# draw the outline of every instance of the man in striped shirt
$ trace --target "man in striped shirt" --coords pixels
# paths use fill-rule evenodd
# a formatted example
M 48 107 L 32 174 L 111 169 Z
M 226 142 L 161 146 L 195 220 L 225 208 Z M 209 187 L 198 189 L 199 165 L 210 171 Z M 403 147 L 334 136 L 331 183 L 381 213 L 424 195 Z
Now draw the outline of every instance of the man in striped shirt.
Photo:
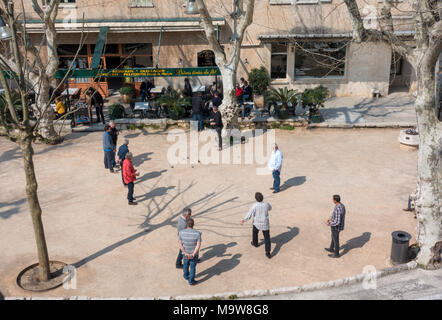
M 330 248 L 325 248 L 326 251 L 334 253 L 329 255 L 329 257 L 336 258 L 340 258 L 339 251 L 339 233 L 344 230 L 345 214 L 345 206 L 340 202 L 341 200 L 339 195 L 334 195 L 333 200 L 335 207 L 331 217 L 327 220 L 326 225 L 331 226 L 331 241 Z
M 251 244 L 256 247 L 258 247 L 258 234 L 260 229 L 263 233 L 265 241 L 265 249 L 267 258 L 271 259 L 271 252 L 270 254 L 271 247 L 269 231 L 269 216 L 268 212 L 272 209 L 271 205 L 266 202 L 263 202 L 263 196 L 259 191 L 255 195 L 256 203 L 251 207 L 249 211 L 241 222 L 241 224 L 253 217 L 253 229 L 252 240 Z
M 191 209 L 189 208 L 184 208 L 182 212 L 182 215 L 178 218 L 177 227 L 178 236 L 180 232 L 181 231 L 187 228 L 187 222 L 188 220 L 191 216 Z M 183 266 L 182 262 L 183 260 L 183 254 L 180 248 L 176 262 L 176 268 L 182 268 Z
M 201 245 L 201 233 L 198 231 L 193 229 L 194 225 L 194 221 L 191 217 L 187 221 L 187 228 L 179 232 L 179 245 L 184 257 L 183 262 L 183 277 L 188 281 L 189 285 L 194 285 L 198 283 L 195 279 L 196 270 L 196 266 L 198 259 L 198 255 Z

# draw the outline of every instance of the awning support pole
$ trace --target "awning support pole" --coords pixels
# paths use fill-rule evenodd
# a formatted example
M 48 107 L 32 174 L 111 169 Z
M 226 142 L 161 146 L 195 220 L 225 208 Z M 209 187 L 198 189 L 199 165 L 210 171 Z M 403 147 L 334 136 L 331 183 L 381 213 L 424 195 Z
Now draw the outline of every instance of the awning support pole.
M 161 27 L 160 32 L 159 38 L 159 42 L 158 46 L 157 55 L 156 68 L 160 67 L 159 66 L 159 58 L 161 43 L 163 28 L 164 27 Z

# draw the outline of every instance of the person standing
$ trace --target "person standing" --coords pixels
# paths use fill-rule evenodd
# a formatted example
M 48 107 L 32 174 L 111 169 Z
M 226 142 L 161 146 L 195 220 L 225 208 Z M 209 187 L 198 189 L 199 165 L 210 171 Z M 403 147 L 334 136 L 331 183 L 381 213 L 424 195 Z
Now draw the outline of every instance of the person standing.
M 123 168 L 123 164 L 126 155 L 129 151 L 128 145 L 129 143 L 128 139 L 125 139 L 122 145 L 119 147 L 117 157 L 118 157 L 118 161 L 120 165 L 121 168 Z M 124 186 L 126 186 L 125 182 L 124 181 L 123 170 L 121 170 L 122 181 Z
M 110 121 L 109 123 L 110 129 L 110 134 L 112 138 L 113 143 L 116 148 L 117 144 L 117 143 L 119 132 L 115 125 L 114 121 Z M 115 167 L 117 163 L 116 162 L 115 160 L 116 152 L 113 152 L 112 157 L 112 165 Z
M 259 231 L 262 231 L 265 241 L 265 250 L 267 258 L 271 259 L 271 252 L 270 254 L 271 246 L 269 230 L 269 212 L 272 208 L 270 204 L 266 202 L 263 202 L 264 196 L 259 192 L 255 193 L 255 198 L 257 202 L 252 206 L 246 215 L 242 221 L 241 219 L 241 224 L 253 217 L 253 225 L 252 240 L 251 245 L 258 248 L 258 235 Z
M 223 124 L 221 116 L 221 114 L 218 109 L 219 108 L 214 106 L 210 121 L 211 126 L 216 130 L 218 137 L 219 151 L 223 150 L 222 149 L 222 135 Z
M 153 86 L 152 82 L 147 78 L 146 78 L 140 87 L 141 101 L 142 102 L 146 101 L 146 97 L 147 99 L 150 97 L 151 93 L 150 93 Z
M 183 277 L 188 281 L 189 285 L 194 285 L 198 283 L 195 279 L 196 269 L 196 265 L 198 261 L 198 255 L 201 245 L 201 233 L 193 228 L 194 226 L 194 221 L 191 217 L 187 221 L 187 228 L 179 232 L 179 245 L 181 250 L 183 254 Z
M 203 128 L 203 121 L 202 114 L 204 106 L 204 104 L 201 91 L 197 93 L 197 95 L 192 97 L 192 110 L 193 120 L 195 123 L 195 129 L 199 131 L 204 129 Z
M 102 141 L 103 139 L 104 158 L 104 162 L 105 168 L 110 170 L 111 173 L 116 173 L 113 169 L 112 161 L 113 155 L 115 151 L 115 146 L 112 139 L 110 132 L 110 126 L 107 124 L 104 128 L 103 136 Z
M 341 203 L 341 199 L 339 195 L 333 195 L 333 201 L 335 205 L 333 212 L 331 217 L 327 220 L 326 225 L 331 227 L 331 241 L 330 248 L 325 248 L 326 251 L 334 253 L 327 256 L 335 258 L 340 258 L 339 249 L 339 236 L 340 232 L 344 230 L 345 215 L 346 209 L 345 211 L 345 206 Z
M 192 212 L 190 208 L 184 208 L 182 212 L 182 215 L 178 218 L 177 227 L 178 237 L 180 232 L 181 231 L 187 228 L 187 222 L 188 220 L 191 216 L 191 212 Z M 181 249 L 180 248 L 176 261 L 176 268 L 182 268 L 183 266 L 183 262 L 182 264 L 183 258 L 183 254 Z
M 134 168 L 132 163 L 133 157 L 132 153 L 128 152 L 125 156 L 125 159 L 123 165 L 123 174 L 124 182 L 128 187 L 128 193 L 127 197 L 129 206 L 130 205 L 137 205 L 138 203 L 134 201 L 135 197 L 133 196 L 134 190 L 134 182 L 136 181 L 136 177 L 140 175 L 139 174 Z
M 273 192 L 274 193 L 278 193 L 280 190 L 280 174 L 282 167 L 283 154 L 282 153 L 279 149 L 278 144 L 274 143 L 272 148 L 273 148 L 272 152 L 268 166 L 269 170 L 272 171 L 273 179 L 274 179 L 273 186 L 274 187 L 270 188 Z
M 222 103 L 222 99 L 220 97 L 218 92 L 215 92 L 213 96 L 213 99 L 211 101 L 213 106 L 215 107 L 219 107 Z
M 101 120 L 103 124 L 105 124 L 105 120 L 103 111 L 104 103 L 103 97 L 101 95 L 98 91 L 99 90 L 92 89 L 92 95 L 90 91 L 86 94 L 88 95 L 91 107 L 91 108 L 95 106 L 97 121 L 98 124 L 100 121 L 100 117 L 101 115 Z
M 188 97 L 192 97 L 193 90 L 189 80 L 188 78 L 185 78 L 184 81 L 185 84 L 184 85 L 183 96 Z

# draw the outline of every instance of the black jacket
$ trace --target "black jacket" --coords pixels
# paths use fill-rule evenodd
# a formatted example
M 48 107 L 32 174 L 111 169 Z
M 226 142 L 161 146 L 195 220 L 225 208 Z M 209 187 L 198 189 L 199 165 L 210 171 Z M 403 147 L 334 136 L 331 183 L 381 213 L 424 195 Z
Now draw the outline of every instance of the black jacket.
M 202 97 L 198 96 L 193 96 L 192 99 L 192 113 L 194 114 L 198 114 L 202 113 L 203 108 L 204 104 Z
M 223 128 L 223 124 L 221 114 L 218 110 L 218 112 L 212 112 L 211 117 L 215 123 L 215 128 Z
M 222 104 L 222 99 L 220 97 L 216 97 L 212 99 L 213 106 L 218 107 Z

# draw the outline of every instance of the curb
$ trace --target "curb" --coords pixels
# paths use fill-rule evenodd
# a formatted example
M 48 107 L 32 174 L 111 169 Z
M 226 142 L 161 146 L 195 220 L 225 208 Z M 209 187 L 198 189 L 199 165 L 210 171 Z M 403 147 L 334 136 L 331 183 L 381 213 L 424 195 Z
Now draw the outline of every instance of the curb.
M 419 264 L 415 261 L 411 261 L 411 262 L 383 269 L 374 273 L 365 273 L 326 282 L 317 282 L 301 286 L 270 289 L 248 290 L 240 292 L 230 292 L 210 294 L 206 294 L 179 296 L 174 297 L 170 296 L 152 297 L 111 298 L 106 298 L 82 296 L 73 296 L 69 298 L 57 297 L 5 297 L 5 300 L 234 300 L 240 298 L 244 299 L 255 297 L 275 296 L 281 294 L 286 294 L 306 292 L 340 287 L 359 283 L 368 277 L 377 279 L 389 275 L 416 269 Z

